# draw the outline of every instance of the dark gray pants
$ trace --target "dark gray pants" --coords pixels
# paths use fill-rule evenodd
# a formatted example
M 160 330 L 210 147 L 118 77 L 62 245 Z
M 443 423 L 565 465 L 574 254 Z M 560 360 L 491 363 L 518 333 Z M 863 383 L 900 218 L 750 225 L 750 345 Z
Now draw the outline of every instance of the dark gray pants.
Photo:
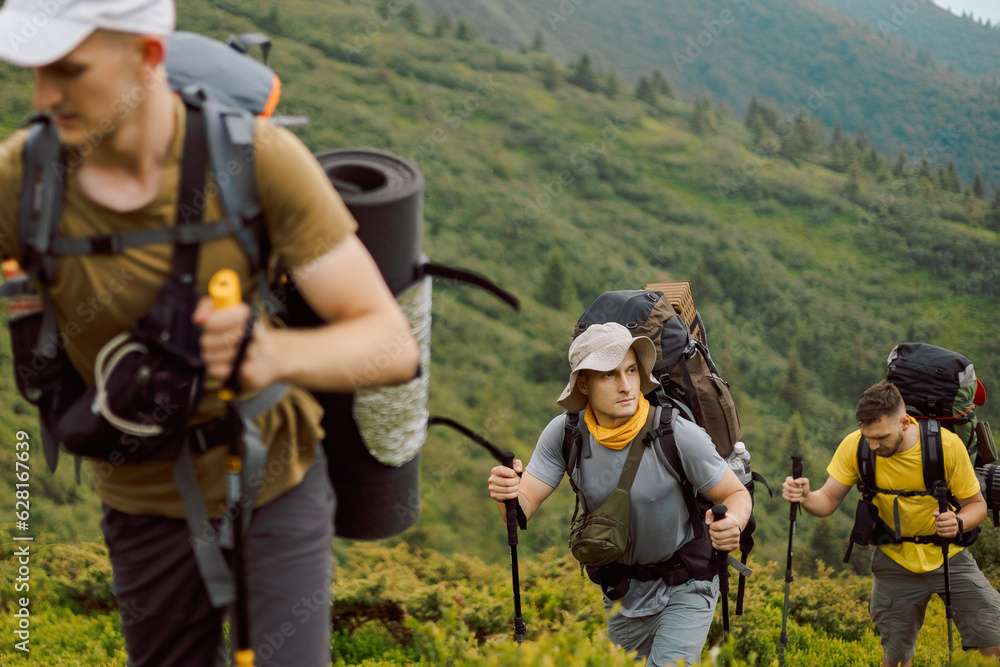
M 258 667 L 328 667 L 330 661 L 331 585 L 333 563 L 331 549 L 334 499 L 321 453 L 300 484 L 268 504 L 253 511 L 244 544 L 250 614 L 251 641 Z M 197 566 L 186 520 L 150 516 L 129 515 L 105 506 L 102 526 L 113 570 L 112 590 L 118 598 L 130 667 L 210 667 L 227 664 L 222 629 L 225 610 L 212 608 Z

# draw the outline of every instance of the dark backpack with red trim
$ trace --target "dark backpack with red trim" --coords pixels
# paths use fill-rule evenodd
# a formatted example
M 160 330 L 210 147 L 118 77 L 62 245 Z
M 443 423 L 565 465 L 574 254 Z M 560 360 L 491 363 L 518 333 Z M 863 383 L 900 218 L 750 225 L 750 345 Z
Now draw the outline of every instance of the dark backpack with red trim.
M 936 418 L 943 427 L 957 434 L 966 447 L 974 465 L 988 464 L 998 459 L 989 424 L 977 418 L 975 408 L 985 403 L 985 389 L 977 377 L 972 363 L 962 355 L 947 349 L 928 344 L 908 342 L 897 345 L 888 355 L 886 379 L 896 386 L 904 400 L 908 414 L 920 418 Z

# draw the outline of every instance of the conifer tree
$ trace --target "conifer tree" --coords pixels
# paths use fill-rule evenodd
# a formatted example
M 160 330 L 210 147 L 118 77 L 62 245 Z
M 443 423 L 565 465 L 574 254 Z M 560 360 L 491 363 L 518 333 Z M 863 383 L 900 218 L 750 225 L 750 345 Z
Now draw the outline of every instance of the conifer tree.
M 907 172 L 907 167 L 908 157 L 903 149 L 901 149 L 898 155 L 896 163 L 893 169 L 893 176 L 897 178 L 902 178 L 906 176 Z
M 830 147 L 831 149 L 835 149 L 840 148 L 843 142 L 843 132 L 841 124 L 837 122 L 834 127 Z
M 283 22 L 281 14 L 277 7 L 271 7 L 268 14 L 260 21 L 260 27 L 270 35 L 274 36 L 283 34 Z
M 574 67 L 569 79 L 571 83 L 584 89 L 591 92 L 597 92 L 600 86 L 598 77 L 592 66 L 591 59 L 588 52 L 584 52 Z
M 654 69 L 650 81 L 654 93 L 661 95 L 669 99 L 673 99 L 675 96 L 672 84 L 659 69 Z
M 616 72 L 613 66 L 609 68 L 609 69 L 605 77 L 603 88 L 603 93 L 610 99 L 616 99 L 621 91 L 621 83 L 617 76 Z
M 409 2 L 401 9 L 399 15 L 410 31 L 416 34 L 421 34 L 423 31 L 423 18 L 415 2 Z
M 919 176 L 929 179 L 931 178 L 931 169 L 930 162 L 927 155 L 926 150 L 922 155 L 919 170 Z
M 433 33 L 434 37 L 439 38 L 443 37 L 451 31 L 452 24 L 450 16 L 446 15 L 441 15 L 434 23 Z
M 995 190 L 994 197 L 990 207 L 990 209 L 986 217 L 986 223 L 989 228 L 1000 232 L 1000 186 L 997 186 Z
M 791 456 L 796 455 L 803 456 L 807 453 L 804 451 L 806 446 L 804 425 L 801 416 L 798 412 L 793 412 L 786 428 L 782 436 L 781 459 L 782 464 L 788 463 L 790 468 Z
M 556 89 L 561 82 L 561 76 L 558 65 L 551 56 L 546 56 L 541 67 L 541 81 L 546 90 L 552 91 Z
M 758 108 L 759 104 L 757 96 L 753 96 L 750 101 L 744 123 L 746 127 L 751 128 L 755 120 L 758 116 Z
M 695 103 L 691 117 L 691 129 L 697 134 L 704 134 L 715 128 L 715 118 L 712 109 L 710 97 L 706 94 L 698 99 Z
M 808 372 L 800 362 L 796 348 L 792 346 L 788 353 L 785 378 L 779 384 L 777 388 L 777 394 L 784 404 L 794 413 L 804 413 L 807 403 L 806 399 L 809 390 L 808 381 Z
M 854 143 L 859 152 L 864 152 L 871 146 L 864 129 L 860 126 L 855 136 Z
M 816 522 L 810 546 L 814 558 L 821 560 L 826 565 L 836 570 L 842 570 L 844 566 L 842 552 L 844 548 L 842 537 L 836 534 L 831 520 Z
M 568 304 L 569 279 L 561 247 L 555 246 L 549 254 L 548 261 L 541 284 L 539 294 L 539 301 L 550 308 L 561 309 Z
M 981 173 L 977 170 L 974 175 L 971 186 L 971 190 L 974 196 L 980 199 L 985 199 L 986 194 L 985 191 L 985 185 Z
M 544 37 L 540 28 L 535 32 L 531 46 L 531 51 L 538 52 L 544 51 Z
M 466 18 L 460 18 L 457 25 L 455 33 L 456 38 L 462 41 L 470 42 L 476 40 L 476 31 L 473 25 Z
M 655 106 L 657 103 L 657 96 L 649 80 L 645 76 L 641 76 L 635 90 L 635 97 L 639 100 Z
M 961 179 L 957 171 L 957 168 L 953 157 L 948 162 L 946 175 L 947 191 L 958 193 L 962 192 L 962 186 Z

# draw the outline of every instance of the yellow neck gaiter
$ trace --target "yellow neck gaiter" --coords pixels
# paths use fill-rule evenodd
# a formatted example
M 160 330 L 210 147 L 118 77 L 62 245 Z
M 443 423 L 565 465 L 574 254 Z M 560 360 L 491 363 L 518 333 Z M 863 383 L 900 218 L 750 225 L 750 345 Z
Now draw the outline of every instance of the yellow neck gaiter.
M 640 394 L 636 412 L 627 422 L 616 428 L 606 428 L 599 425 L 592 407 L 589 402 L 585 412 L 584 419 L 591 433 L 599 443 L 613 450 L 621 450 L 636 437 L 646 422 L 650 405 L 647 399 Z

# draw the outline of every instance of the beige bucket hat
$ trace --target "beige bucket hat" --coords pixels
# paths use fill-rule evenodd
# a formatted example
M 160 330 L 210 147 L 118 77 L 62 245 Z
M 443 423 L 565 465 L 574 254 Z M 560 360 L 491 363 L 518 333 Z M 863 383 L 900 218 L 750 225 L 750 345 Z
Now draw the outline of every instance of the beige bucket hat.
M 656 350 L 653 341 L 645 336 L 633 337 L 624 325 L 613 323 L 591 325 L 572 342 L 568 354 L 571 370 L 569 381 L 558 400 L 558 404 L 568 411 L 575 412 L 583 410 L 587 406 L 588 398 L 577 389 L 577 379 L 581 370 L 607 371 L 615 369 L 624 359 L 629 349 L 634 349 L 641 373 L 640 382 L 640 390 L 644 395 L 656 388 L 658 384 L 650 374 L 656 360 Z

